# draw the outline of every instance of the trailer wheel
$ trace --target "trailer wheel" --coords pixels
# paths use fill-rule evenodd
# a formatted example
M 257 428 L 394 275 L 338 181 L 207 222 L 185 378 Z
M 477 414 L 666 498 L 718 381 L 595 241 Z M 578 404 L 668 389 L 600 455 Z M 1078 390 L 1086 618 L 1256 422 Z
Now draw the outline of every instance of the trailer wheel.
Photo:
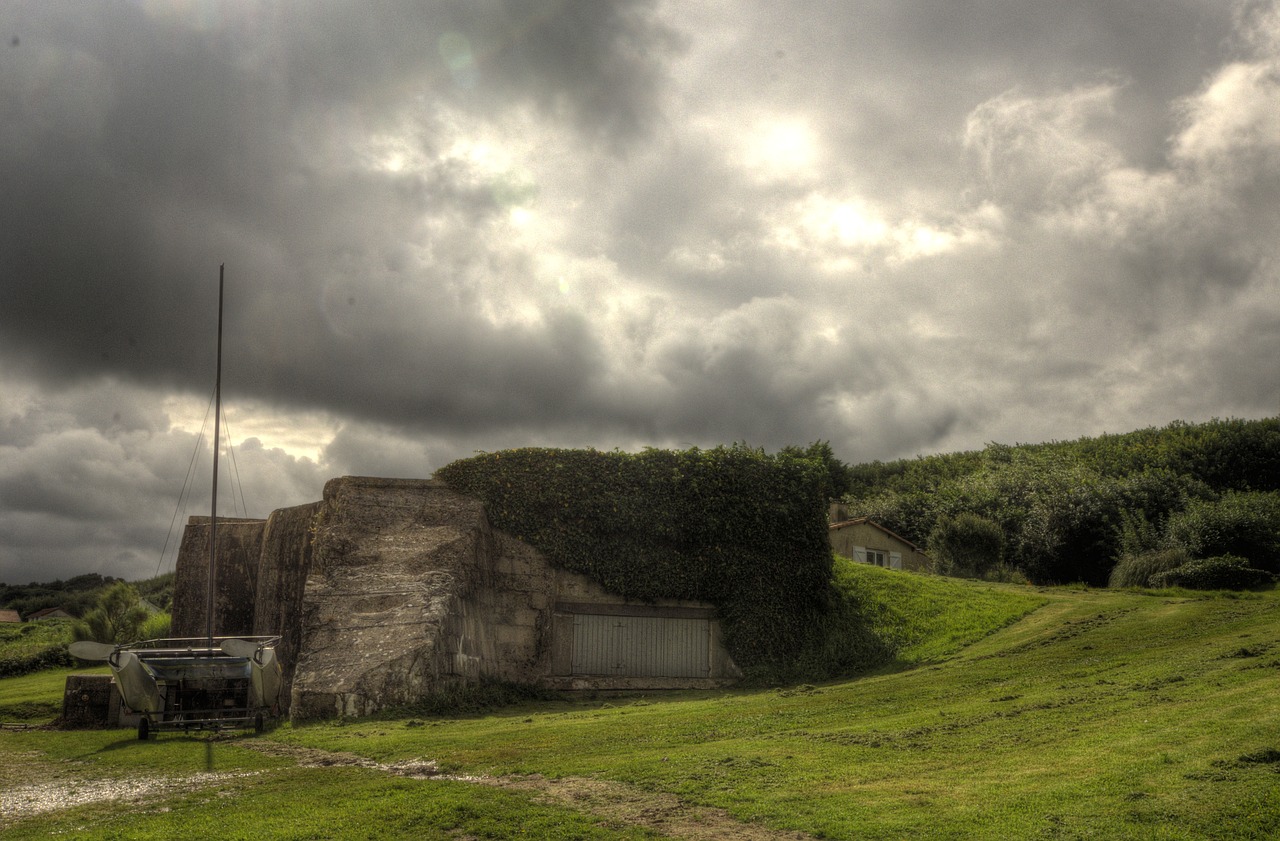
M 144 741 L 148 739 L 150 735 L 150 723 L 148 718 L 144 716 L 140 720 L 138 726 L 138 739 Z
M 254 733 L 261 734 L 264 730 L 264 716 L 259 712 L 254 719 Z

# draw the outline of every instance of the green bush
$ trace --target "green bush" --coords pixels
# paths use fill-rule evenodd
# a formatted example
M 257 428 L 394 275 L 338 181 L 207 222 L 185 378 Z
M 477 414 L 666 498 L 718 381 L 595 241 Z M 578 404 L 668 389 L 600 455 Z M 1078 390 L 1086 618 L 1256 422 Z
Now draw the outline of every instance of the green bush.
M 48 647 L 27 655 L 0 658 L 0 678 L 5 678 L 28 674 L 50 668 L 74 665 L 76 662 L 68 652 L 67 646 L 63 644 Z
M 130 584 L 120 581 L 108 587 L 100 596 L 96 607 L 87 613 L 82 620 L 75 623 L 72 633 L 75 640 L 86 640 L 104 643 L 120 643 L 133 642 L 141 639 L 141 629 L 149 614 L 142 604 L 136 589 Z
M 139 639 L 144 640 L 164 639 L 170 636 L 172 620 L 171 615 L 165 612 L 151 613 L 142 623 L 138 633 Z
M 1243 590 L 1262 586 L 1275 582 L 1275 576 L 1269 572 L 1250 567 L 1246 559 L 1236 556 L 1227 555 L 1191 561 L 1175 569 L 1155 574 L 1151 578 L 1151 586 L 1159 588 L 1168 587 L 1181 587 L 1189 589 L 1206 590 L 1222 589 L 1227 590 Z
M 435 474 L 453 488 L 483 501 L 492 524 L 541 550 L 554 565 L 587 575 L 618 596 L 643 600 L 663 598 L 699 600 L 716 604 L 723 622 L 726 646 L 744 671 L 766 680 L 795 661 L 796 653 L 816 645 L 822 615 L 830 609 L 832 560 L 826 515 L 829 468 L 822 460 L 786 452 L 772 456 L 743 444 L 709 450 L 621 452 L 529 448 L 482 454 L 446 465 Z
M 11 625 L 0 626 L 0 677 L 11 677 L 30 673 L 51 667 L 72 665 L 73 661 L 67 651 L 67 645 L 71 638 L 70 623 L 66 620 L 54 619 Z
M 952 517 L 946 517 L 938 521 L 928 537 L 928 549 L 935 566 L 934 571 L 941 574 L 980 577 L 1001 563 L 1005 539 L 998 523 L 970 512 L 964 512 Z
M 1112 570 L 1108 582 L 1108 587 L 1149 587 L 1153 576 L 1176 569 L 1191 561 L 1191 555 L 1182 546 L 1177 548 L 1153 550 L 1123 556 Z
M 1190 502 L 1185 510 L 1171 515 L 1166 525 L 1167 538 L 1171 543 L 1185 547 L 1193 556 L 1204 557 L 1234 555 L 1246 558 L 1256 567 L 1272 572 L 1280 572 L 1280 492 L 1227 492 L 1218 500 L 1197 499 Z
M 981 577 L 983 581 L 999 583 L 1026 584 L 1031 583 L 1021 569 L 1005 562 L 1001 562 L 984 571 Z
M 1045 583 L 1081 581 L 1104 586 L 1117 557 L 1165 547 L 1168 528 L 1178 529 L 1179 541 L 1195 557 L 1234 554 L 1246 557 L 1257 567 L 1280 573 L 1280 493 L 1280 442 L 1280 417 L 1256 421 L 1218 421 L 1197 425 L 1174 423 L 1165 428 L 1063 442 L 1010 446 L 992 443 L 985 450 L 930 456 L 884 464 L 853 465 L 844 470 L 851 486 L 844 500 L 852 516 L 867 516 L 895 532 L 923 545 L 939 522 L 967 511 L 997 523 L 1003 530 L 1005 553 L 1032 582 Z

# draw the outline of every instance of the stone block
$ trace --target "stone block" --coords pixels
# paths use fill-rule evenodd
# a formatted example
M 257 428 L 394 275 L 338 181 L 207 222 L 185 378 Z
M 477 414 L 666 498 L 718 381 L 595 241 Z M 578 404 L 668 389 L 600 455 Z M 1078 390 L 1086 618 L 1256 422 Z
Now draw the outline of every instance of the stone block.
M 118 694 L 111 675 L 67 675 L 64 691 L 64 699 L 61 723 L 66 728 L 104 728 L 116 726 L 117 722 L 112 719 L 113 707 L 117 717 L 119 709 Z M 113 706 L 113 698 L 117 701 Z

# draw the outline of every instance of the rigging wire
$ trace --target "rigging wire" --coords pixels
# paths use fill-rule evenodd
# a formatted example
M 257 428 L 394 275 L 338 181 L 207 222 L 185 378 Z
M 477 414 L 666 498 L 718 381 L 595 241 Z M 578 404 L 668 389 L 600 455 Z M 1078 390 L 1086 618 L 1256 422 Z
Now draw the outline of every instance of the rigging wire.
M 214 396 L 211 395 L 193 451 L 157 565 L 155 575 L 160 575 L 171 545 L 175 542 L 175 528 L 181 514 L 190 504 L 200 457 L 214 403 Z M 231 463 L 228 469 L 231 480 L 232 507 L 234 513 L 247 517 L 247 506 L 229 429 L 229 426 L 224 438 Z M 225 408 L 222 413 L 224 425 L 227 423 Z M 237 488 L 239 492 L 239 500 L 236 499 Z M 180 547 L 175 547 L 176 554 Z M 176 567 L 176 556 L 174 562 Z
M 241 481 L 228 421 L 225 409 L 223 409 L 223 425 L 226 430 L 226 444 L 230 462 L 228 476 L 231 481 L 232 503 L 233 511 L 238 511 L 239 516 L 248 518 L 248 510 Z M 239 490 L 239 506 L 237 509 L 236 491 Z
M 213 397 L 211 396 L 197 437 L 184 481 L 182 485 L 164 544 L 157 564 L 156 575 L 158 575 L 165 562 L 169 547 L 174 537 L 175 525 L 185 505 L 189 505 L 191 491 L 193 487 L 195 473 L 213 403 Z

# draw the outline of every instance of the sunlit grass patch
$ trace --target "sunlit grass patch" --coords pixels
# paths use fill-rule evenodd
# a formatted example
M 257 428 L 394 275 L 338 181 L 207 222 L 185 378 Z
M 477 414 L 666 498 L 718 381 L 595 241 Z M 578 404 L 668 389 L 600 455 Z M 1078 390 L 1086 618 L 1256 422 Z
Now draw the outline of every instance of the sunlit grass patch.
M 1047 599 L 1031 588 L 1014 585 L 983 584 L 938 576 L 904 573 L 855 562 L 837 555 L 835 566 L 835 582 L 838 590 L 856 601 L 867 614 L 875 630 L 894 650 L 899 663 L 912 664 L 942 659 L 998 629 L 1005 627 L 1046 603 Z

